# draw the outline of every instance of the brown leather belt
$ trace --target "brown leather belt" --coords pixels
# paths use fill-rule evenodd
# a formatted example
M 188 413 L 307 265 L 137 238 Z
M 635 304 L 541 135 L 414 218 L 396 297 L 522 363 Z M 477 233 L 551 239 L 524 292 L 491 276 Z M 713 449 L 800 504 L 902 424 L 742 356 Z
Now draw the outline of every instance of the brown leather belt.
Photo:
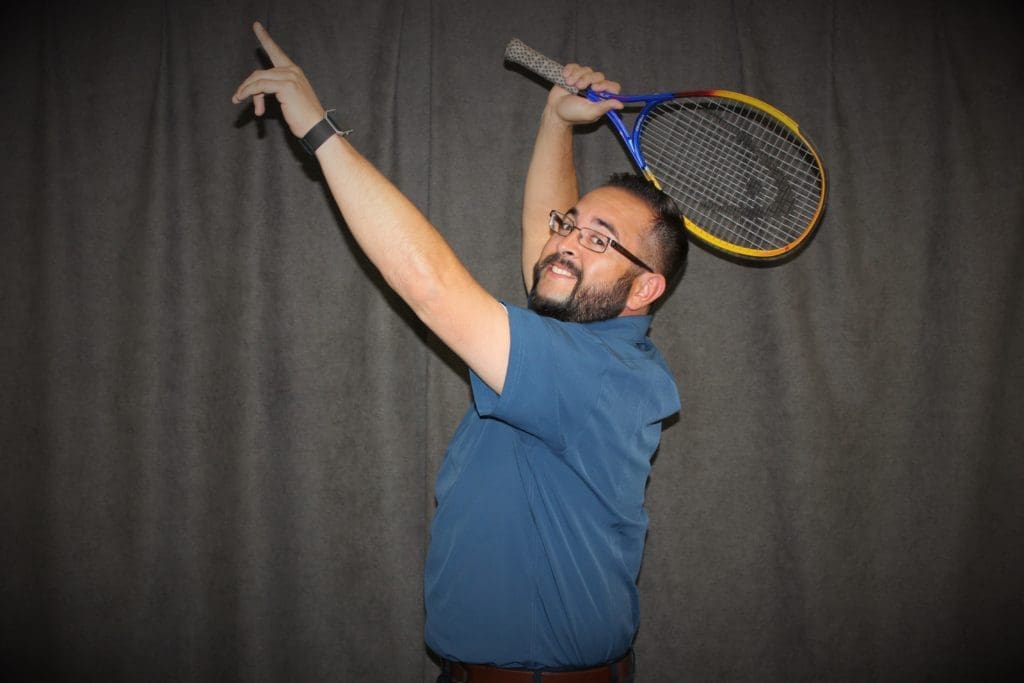
M 587 669 L 564 671 L 549 671 L 539 672 L 523 669 L 512 669 L 450 661 L 445 660 L 444 665 L 454 683 L 535 683 L 539 681 L 546 683 L 616 683 L 627 680 L 633 671 L 633 655 L 631 651 L 617 661 L 604 665 Z

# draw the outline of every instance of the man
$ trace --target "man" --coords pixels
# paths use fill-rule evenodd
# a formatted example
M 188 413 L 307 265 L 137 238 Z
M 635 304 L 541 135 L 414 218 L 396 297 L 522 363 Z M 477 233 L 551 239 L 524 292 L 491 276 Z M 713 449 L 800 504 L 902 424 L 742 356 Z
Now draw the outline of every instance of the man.
M 523 271 L 531 311 L 499 302 L 477 283 L 426 218 L 334 129 L 308 80 L 258 23 L 253 29 L 275 67 L 249 75 L 232 97 L 236 103 L 253 97 L 256 115 L 264 114 L 266 95 L 277 97 L 287 125 L 314 153 L 353 237 L 413 312 L 469 366 L 474 402 L 453 438 L 436 482 L 437 503 L 425 573 L 426 643 L 443 660 L 440 681 L 632 681 L 631 643 L 639 622 L 636 583 L 647 525 L 643 499 L 651 458 L 660 440 L 661 421 L 677 411 L 680 403 L 672 375 L 646 335 L 651 310 L 684 267 L 687 245 L 674 203 L 641 180 L 624 175 L 580 198 L 572 152 L 572 129 L 622 105 L 614 100 L 594 103 L 553 87 L 543 113 L 526 182 L 523 215 Z M 570 86 L 617 92 L 618 84 L 589 69 L 570 64 L 564 72 Z

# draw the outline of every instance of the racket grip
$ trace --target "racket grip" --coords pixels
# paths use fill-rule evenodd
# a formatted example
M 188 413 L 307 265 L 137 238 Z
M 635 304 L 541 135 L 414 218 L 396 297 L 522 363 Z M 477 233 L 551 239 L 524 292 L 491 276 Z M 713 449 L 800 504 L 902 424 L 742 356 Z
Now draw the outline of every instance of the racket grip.
M 562 73 L 563 65 L 532 49 L 517 38 L 513 38 L 507 45 L 505 51 L 505 60 L 521 66 L 553 83 L 562 87 L 574 94 L 580 94 L 578 89 L 565 83 Z

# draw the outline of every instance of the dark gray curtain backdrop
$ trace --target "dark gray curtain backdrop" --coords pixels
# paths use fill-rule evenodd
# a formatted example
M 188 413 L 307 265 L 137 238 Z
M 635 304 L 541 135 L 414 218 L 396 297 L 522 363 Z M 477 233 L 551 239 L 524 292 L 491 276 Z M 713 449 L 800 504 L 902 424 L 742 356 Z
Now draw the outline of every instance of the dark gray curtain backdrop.
M 669 0 L 296 2 L 54 2 L 3 10 L 0 307 L 0 678 L 27 681 L 431 681 L 435 671 L 422 642 L 422 572 L 438 462 L 469 397 L 464 368 L 419 324 L 356 249 L 313 167 L 276 117 L 261 121 L 229 99 L 238 82 L 261 64 L 249 23 L 263 19 L 354 134 L 351 140 L 424 210 L 492 293 L 522 302 L 517 236 L 523 179 L 546 87 L 502 65 L 503 46 L 514 35 L 559 59 L 597 65 L 632 91 L 720 88 L 749 92 L 790 112 L 821 149 L 832 183 L 827 215 L 813 243 L 792 262 L 773 268 L 740 266 L 695 248 L 687 278 L 656 318 L 652 334 L 677 374 L 684 410 L 665 432 L 648 490 L 652 522 L 641 580 L 643 619 L 636 643 L 641 681 L 1007 680 L 1024 671 L 1024 360 L 1024 174 L 1022 14 L 1019 3 Z M 580 175 L 586 188 L 631 165 L 611 131 L 598 125 L 578 136 Z

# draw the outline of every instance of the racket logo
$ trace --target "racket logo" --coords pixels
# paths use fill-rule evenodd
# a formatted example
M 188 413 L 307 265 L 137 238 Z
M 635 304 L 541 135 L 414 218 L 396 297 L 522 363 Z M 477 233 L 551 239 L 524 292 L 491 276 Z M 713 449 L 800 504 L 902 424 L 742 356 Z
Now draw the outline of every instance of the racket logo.
M 703 208 L 720 212 L 724 214 L 749 220 L 764 218 L 779 219 L 790 215 L 795 205 L 794 192 L 793 188 L 775 161 L 765 153 L 750 134 L 737 128 L 734 133 L 734 139 L 738 145 L 748 150 L 765 174 L 748 174 L 743 184 L 744 190 L 743 194 L 749 199 L 749 203 L 731 205 L 708 202 L 702 205 Z M 765 198 L 772 198 L 767 203 Z M 770 178 L 771 182 L 765 182 Z

